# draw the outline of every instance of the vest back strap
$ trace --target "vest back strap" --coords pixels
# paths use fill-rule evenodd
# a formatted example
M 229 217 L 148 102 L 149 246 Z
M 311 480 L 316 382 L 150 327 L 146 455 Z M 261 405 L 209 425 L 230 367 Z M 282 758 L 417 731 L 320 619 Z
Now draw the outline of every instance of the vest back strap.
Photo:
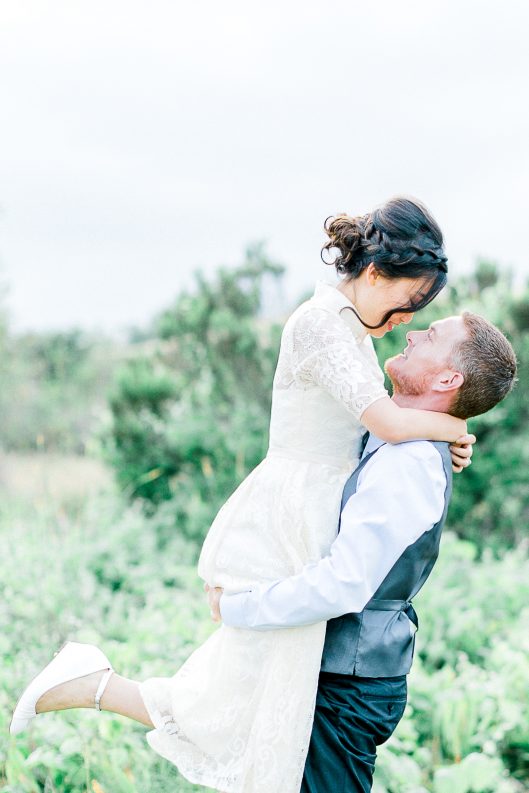
M 378 599 L 372 599 L 363 607 L 368 610 L 383 611 L 404 611 L 413 604 L 409 601 L 404 600 Z
M 410 600 L 373 599 L 364 606 L 365 610 L 384 611 L 394 611 L 398 612 L 403 611 L 418 629 L 419 623 L 417 614 Z

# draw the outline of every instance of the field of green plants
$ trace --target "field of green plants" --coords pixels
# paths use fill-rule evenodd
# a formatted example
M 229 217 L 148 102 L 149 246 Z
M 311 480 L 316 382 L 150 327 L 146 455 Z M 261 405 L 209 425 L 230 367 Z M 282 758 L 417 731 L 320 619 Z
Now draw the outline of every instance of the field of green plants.
M 0 790 L 4 793 L 86 793 L 136 793 L 199 790 L 178 776 L 174 768 L 149 750 L 143 728 L 120 717 L 85 710 L 39 716 L 28 733 L 11 739 L 6 732 L 11 710 L 21 689 L 66 638 L 98 643 L 121 673 L 136 679 L 172 673 L 213 628 L 192 563 L 196 549 L 176 535 L 160 551 L 155 524 L 134 507 L 120 508 L 116 493 L 92 495 L 85 507 L 72 518 L 58 501 L 45 504 L 3 503 L 0 532 L 4 563 L 0 569 L 3 604 L 1 615 L 0 719 L 4 726 L 0 740 Z M 529 693 L 529 586 L 527 550 L 521 547 L 496 559 L 488 553 L 477 563 L 475 546 L 447 532 L 436 571 L 418 599 L 421 626 L 407 712 L 393 739 L 381 750 L 377 772 L 377 792 L 406 793 L 466 793 L 471 791 L 508 793 L 529 789 L 529 722 L 527 717 Z
M 20 337 L 1 327 L 0 409 L 6 420 L 0 431 L 0 538 L 3 560 L 0 570 L 0 793 L 187 793 L 204 789 L 190 785 L 147 746 L 144 727 L 106 713 L 72 711 L 38 717 L 28 732 L 12 739 L 6 729 L 19 691 L 66 639 L 98 643 L 120 673 L 136 679 L 173 674 L 192 650 L 214 630 L 194 566 L 201 540 L 219 505 L 265 452 L 271 384 L 281 325 L 267 321 L 260 312 L 262 292 L 280 282 L 281 270 L 256 246 L 238 270 L 220 272 L 215 282 L 198 279 L 195 291 L 183 296 L 124 346 L 76 333 Z M 375 793 L 515 793 L 529 790 L 529 465 L 529 401 L 524 393 L 529 359 L 529 300 L 527 292 L 514 292 L 508 275 L 483 262 L 472 276 L 458 282 L 447 295 L 415 320 L 416 326 L 469 306 L 498 323 L 511 337 L 520 361 L 520 384 L 504 405 L 470 425 L 478 437 L 472 468 L 455 478 L 455 492 L 438 564 L 416 602 L 421 621 L 407 711 L 392 740 L 379 751 Z M 381 360 L 403 347 L 403 338 L 394 333 L 377 347 Z

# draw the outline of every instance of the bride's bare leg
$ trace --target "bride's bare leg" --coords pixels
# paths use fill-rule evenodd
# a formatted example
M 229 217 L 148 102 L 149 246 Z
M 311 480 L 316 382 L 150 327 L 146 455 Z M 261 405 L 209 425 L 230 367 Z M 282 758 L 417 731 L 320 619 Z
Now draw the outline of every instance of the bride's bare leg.
M 104 670 L 62 684 L 47 691 L 38 701 L 36 707 L 36 712 L 40 713 L 75 708 L 95 708 L 95 695 Z M 150 728 L 154 728 L 139 692 L 139 684 L 134 681 L 113 673 L 106 686 L 100 702 L 101 709 L 131 718 Z

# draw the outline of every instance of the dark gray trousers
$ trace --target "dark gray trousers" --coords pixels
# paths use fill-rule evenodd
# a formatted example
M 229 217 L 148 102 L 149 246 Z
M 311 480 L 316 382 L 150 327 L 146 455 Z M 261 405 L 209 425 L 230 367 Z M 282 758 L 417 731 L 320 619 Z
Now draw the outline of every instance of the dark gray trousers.
M 300 793 L 367 793 L 371 792 L 377 746 L 383 743 L 391 736 L 404 712 L 407 695 L 407 685 L 406 676 L 387 678 L 367 678 L 321 672 L 319 682 L 313 730 Z

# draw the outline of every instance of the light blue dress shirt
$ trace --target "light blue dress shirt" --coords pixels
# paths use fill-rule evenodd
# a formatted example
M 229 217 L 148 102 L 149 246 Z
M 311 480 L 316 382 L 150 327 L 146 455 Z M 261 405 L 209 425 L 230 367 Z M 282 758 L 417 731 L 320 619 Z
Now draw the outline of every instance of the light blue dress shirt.
M 346 503 L 342 511 L 340 531 L 331 547 L 329 555 L 317 562 L 306 565 L 299 574 L 286 579 L 261 584 L 250 591 L 221 596 L 220 609 L 223 623 L 233 627 L 266 630 L 306 625 L 335 618 L 346 613 L 361 612 L 406 548 L 437 523 L 443 513 L 446 478 L 441 457 L 437 449 L 428 441 L 412 441 L 392 446 L 371 435 L 363 455 L 378 449 L 362 470 L 358 479 L 357 490 Z

